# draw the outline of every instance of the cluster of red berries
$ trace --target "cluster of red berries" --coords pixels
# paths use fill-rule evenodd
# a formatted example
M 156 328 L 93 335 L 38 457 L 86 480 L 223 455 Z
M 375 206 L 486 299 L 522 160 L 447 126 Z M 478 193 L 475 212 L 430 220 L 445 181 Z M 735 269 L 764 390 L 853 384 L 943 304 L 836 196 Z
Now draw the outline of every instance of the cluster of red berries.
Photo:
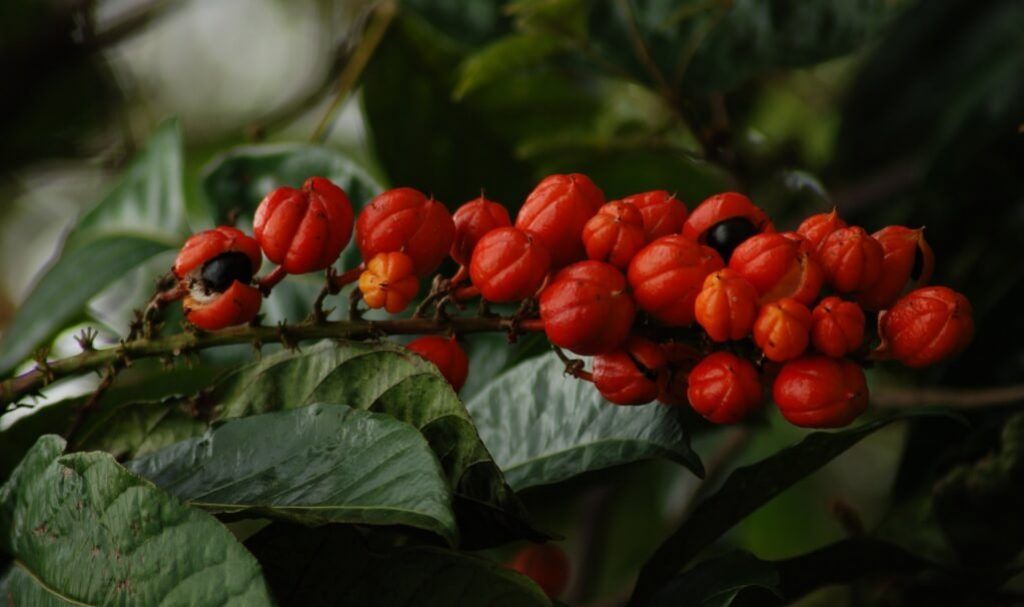
M 418 294 L 420 279 L 433 273 L 448 254 L 460 267 L 448 284 L 455 299 L 480 296 L 488 302 L 508 303 L 539 298 L 540 319 L 522 322 L 524 328 L 542 329 L 552 345 L 593 358 L 592 373 L 574 369 L 576 376 L 592 380 L 605 399 L 624 406 L 659 401 L 689 406 L 714 423 L 734 423 L 761 406 L 768 385 L 784 418 L 803 427 L 835 427 L 848 424 L 866 409 L 868 395 L 861 360 L 890 358 L 916 368 L 932 364 L 961 351 L 973 336 L 972 308 L 964 296 L 942 286 L 925 287 L 935 262 L 922 230 L 891 225 L 873 234 L 844 222 L 835 211 L 809 216 L 794 232 L 778 232 L 766 214 L 740 193 L 722 193 L 706 199 L 690 213 L 684 203 L 665 191 L 650 191 L 607 203 L 601 190 L 583 174 L 547 176 L 528 197 L 513 221 L 504 206 L 480 196 L 450 214 L 443 204 L 411 188 L 390 189 L 373 199 L 355 219 L 346 193 L 326 179 L 311 177 L 301 190 L 284 187 L 269 193 L 256 212 L 253 238 L 226 226 L 191 237 L 173 267 L 189 294 L 184 303 L 189 321 L 207 331 L 250 321 L 258 310 L 262 294 L 285 275 L 329 269 L 354 233 L 365 264 L 333 279 L 337 285 L 355 281 L 367 306 L 401 313 Z M 432 337 L 418 339 L 410 347 L 437 364 L 457 389 L 465 380 L 468 361 L 454 339 Z M 262 251 L 278 270 L 253 286 Z M 877 323 L 869 323 L 865 313 L 877 314 Z M 877 341 L 868 333 L 877 324 Z

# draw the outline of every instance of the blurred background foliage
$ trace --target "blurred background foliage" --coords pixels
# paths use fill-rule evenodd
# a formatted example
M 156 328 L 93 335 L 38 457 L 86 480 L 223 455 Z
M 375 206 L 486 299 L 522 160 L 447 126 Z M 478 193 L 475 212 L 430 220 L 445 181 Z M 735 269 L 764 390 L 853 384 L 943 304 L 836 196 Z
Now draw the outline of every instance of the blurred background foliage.
M 836 207 L 845 218 L 872 231 L 888 224 L 924 225 L 938 259 L 936 280 L 966 293 L 975 305 L 978 337 L 963 356 L 923 373 L 872 372 L 876 393 L 914 388 L 947 389 L 1018 386 L 1024 377 L 1024 267 L 1020 235 L 1024 229 L 1024 4 L 1018 0 L 407 0 L 401 3 L 354 0 L 49 0 L 8 0 L 0 5 L 0 133 L 0 329 L 7 332 L 40 271 L 53 257 L 68 230 L 112 187 L 128 162 L 167 118 L 175 115 L 182 135 L 185 217 L 167 219 L 167 238 L 234 216 L 250 214 L 267 187 L 323 171 L 344 182 L 359 205 L 383 186 L 409 185 L 431 193 L 453 208 L 481 192 L 515 209 L 542 175 L 573 170 L 589 174 L 611 198 L 658 187 L 673 191 L 692 208 L 711 192 L 745 190 L 785 228 L 803 215 Z M 994 565 L 1017 564 L 1023 544 L 1020 421 L 1011 403 L 966 409 L 970 425 L 923 419 L 879 432 L 747 518 L 710 552 L 743 549 L 769 561 L 794 557 L 869 529 L 958 568 L 959 576 L 870 577 L 813 593 L 805 604 L 898 604 L 941 597 L 941 605 L 1019 602 L 1024 585 L 984 572 Z M 637 571 L 695 498 L 713 488 L 670 464 L 649 462 L 526 492 L 527 503 L 542 523 L 567 535 L 577 573 L 573 602 L 613 605 L 627 596 Z M 804 435 L 771 415 L 753 430 L 702 432 L 695 446 L 706 462 L 721 454 L 723 471 L 763 458 Z M 169 258 L 164 253 L 112 292 L 90 294 L 92 314 L 115 334 Z M 275 302 L 271 316 L 306 308 L 316 282 L 290 293 L 297 303 Z M 496 373 L 514 354 L 493 362 L 494 345 L 481 345 L 473 363 Z M 259 143 L 314 147 L 300 155 L 234 147 Z M 125 376 L 126 391 L 148 383 L 157 367 L 143 365 Z M 77 268 L 81 282 L 103 274 L 103 268 Z M 61 392 L 73 396 L 91 386 L 87 379 Z

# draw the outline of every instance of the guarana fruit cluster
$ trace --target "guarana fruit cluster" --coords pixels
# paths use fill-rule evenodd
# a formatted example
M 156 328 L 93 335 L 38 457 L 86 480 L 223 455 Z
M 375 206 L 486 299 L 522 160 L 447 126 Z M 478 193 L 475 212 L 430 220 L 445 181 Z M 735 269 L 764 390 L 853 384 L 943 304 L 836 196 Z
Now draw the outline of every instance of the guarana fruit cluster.
M 253 238 L 232 227 L 220 227 L 190 237 L 173 267 L 187 293 L 184 306 L 189 322 L 207 331 L 253 320 L 263 296 L 282 276 L 329 269 L 354 232 L 364 263 L 343 274 L 328 274 L 336 288 L 355 281 L 367 306 L 401 313 L 419 293 L 420 283 L 449 255 L 460 267 L 448 283 L 452 299 L 482 298 L 495 304 L 539 300 L 539 319 L 522 320 L 523 329 L 543 330 L 553 346 L 593 358 L 590 372 L 571 366 L 574 376 L 592 381 L 607 400 L 623 406 L 652 402 L 689 406 L 713 423 L 735 423 L 762 406 L 769 389 L 784 418 L 801 427 L 845 426 L 864 411 L 869 399 L 863 368 L 871 360 L 891 359 L 915 368 L 934 364 L 962 350 L 973 336 L 972 306 L 963 295 L 943 286 L 926 286 L 935 262 L 922 230 L 892 225 L 873 233 L 845 223 L 835 211 L 808 216 L 794 231 L 778 232 L 769 217 L 744 195 L 730 192 L 714 195 L 690 210 L 667 191 L 651 191 L 607 202 L 602 191 L 584 174 L 551 175 L 537 185 L 513 220 L 505 208 L 481 195 L 450 214 L 443 204 L 410 187 L 392 189 L 377 196 L 355 218 L 346 193 L 325 178 L 312 177 L 299 189 L 281 187 L 268 194 L 255 213 Z M 469 365 L 455 338 L 423 337 L 409 347 L 436 364 L 457 390 L 464 381 Z M 279 267 L 264 279 L 253 279 L 262 262 L 262 254 Z

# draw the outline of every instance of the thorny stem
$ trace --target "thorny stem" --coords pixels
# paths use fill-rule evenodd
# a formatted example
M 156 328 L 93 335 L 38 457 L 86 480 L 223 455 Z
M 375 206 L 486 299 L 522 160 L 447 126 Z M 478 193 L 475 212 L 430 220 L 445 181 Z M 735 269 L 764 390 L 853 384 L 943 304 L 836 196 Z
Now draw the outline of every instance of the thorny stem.
M 499 317 L 459 317 L 436 319 L 428 318 L 366 321 L 361 319 L 320 323 L 307 322 L 287 326 L 286 331 L 278 326 L 239 326 L 212 332 L 187 332 L 153 339 L 141 338 L 105 348 L 85 351 L 77 355 L 40 364 L 36 369 L 19 376 L 0 382 L 0 405 L 15 403 L 25 397 L 36 393 L 48 384 L 66 377 L 77 375 L 138 359 L 160 357 L 176 357 L 211 348 L 235 344 L 256 343 L 297 343 L 310 340 L 330 338 L 355 340 L 390 335 L 504 332 L 537 330 L 538 325 L 525 321 L 518 323 L 511 318 Z

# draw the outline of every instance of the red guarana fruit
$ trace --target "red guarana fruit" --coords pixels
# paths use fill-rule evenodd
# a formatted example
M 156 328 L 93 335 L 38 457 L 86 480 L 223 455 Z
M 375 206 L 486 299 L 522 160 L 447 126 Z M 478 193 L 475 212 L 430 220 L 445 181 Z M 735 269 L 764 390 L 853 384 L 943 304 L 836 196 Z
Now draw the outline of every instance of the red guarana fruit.
M 253 224 L 255 237 L 270 261 L 281 266 L 288 274 L 302 274 L 325 269 L 333 264 L 349 241 L 353 228 L 353 210 L 345 191 L 323 177 L 310 177 L 300 189 L 281 187 L 270 192 L 262 201 L 256 211 Z
M 854 352 L 862 345 L 864 338 L 866 318 L 858 304 L 833 296 L 822 299 L 812 312 L 812 323 L 811 336 L 814 347 L 820 352 L 832 357 L 841 357 Z
M 469 360 L 465 352 L 454 337 L 447 338 L 438 336 L 426 336 L 415 339 L 405 347 L 434 364 L 456 392 L 460 391 L 466 380 L 468 375 Z
M 624 343 L 631 329 L 635 313 L 635 304 L 626 291 L 626 280 L 620 271 L 606 263 L 594 261 L 582 261 L 562 269 L 542 292 L 540 298 L 540 315 L 548 340 L 556 345 L 582 355 L 592 355 L 610 352 Z
M 934 270 L 934 255 L 924 236 L 924 228 L 912 229 L 901 226 L 889 226 L 871 235 L 881 245 L 883 253 L 882 268 L 880 278 L 865 290 L 858 294 L 858 300 L 865 309 L 876 311 L 891 307 L 908 286 L 912 283 L 916 286 L 927 284 Z
M 585 224 L 582 235 L 587 255 L 592 260 L 603 261 L 621 269 L 625 269 L 634 255 L 646 244 L 642 215 L 636 207 L 621 201 L 614 201 L 606 204 Z
M 806 250 L 803 242 L 797 235 L 790 233 L 763 233 L 751 237 L 736 248 L 729 262 L 729 267 L 751 283 L 758 291 L 761 303 L 765 304 L 788 297 L 808 305 L 815 301 L 824 282 L 824 273 L 820 265 Z
M 830 213 L 822 213 L 813 215 L 805 219 L 797 229 L 797 233 L 804 238 L 808 245 L 809 250 L 817 252 L 825 238 L 837 229 L 846 228 L 847 224 L 839 217 L 837 212 L 834 208 Z
M 532 232 L 550 252 L 553 270 L 586 258 L 581 232 L 588 220 L 596 214 L 605 201 L 603 193 L 589 178 L 581 174 L 555 174 L 543 179 L 528 197 L 517 215 L 515 226 L 520 229 Z
M 762 388 L 756 368 L 748 361 L 728 352 L 717 352 L 708 356 L 695 367 L 689 376 L 688 399 L 694 410 L 709 421 L 720 424 L 730 424 L 739 422 L 750 413 L 760 407 L 762 400 Z
M 718 342 L 742 339 L 751 333 L 758 307 L 758 293 L 751 283 L 732 270 L 722 269 L 708 275 L 695 302 L 695 313 L 697 322 L 705 329 L 711 339 Z
M 671 194 L 664 190 L 655 190 L 625 197 L 621 200 L 636 207 L 641 213 L 646 242 L 650 242 L 660 237 L 680 233 L 689 213 L 684 203 Z
M 419 282 L 415 272 L 413 260 L 406 254 L 398 252 L 377 253 L 366 265 L 358 280 L 358 285 L 364 300 L 371 309 L 383 309 L 392 314 L 397 314 L 405 309 L 418 292 Z
M 667 378 L 667 359 L 660 345 L 644 338 L 634 336 L 629 338 L 621 348 L 612 352 L 594 356 L 592 377 L 595 385 L 604 398 L 613 403 L 621 405 L 638 405 L 648 403 L 657 398 Z
M 918 368 L 935 364 L 960 352 L 971 342 L 974 333 L 973 312 L 971 304 L 965 296 L 947 287 L 933 286 L 917 289 L 900 298 L 892 308 L 879 316 L 879 333 L 882 339 L 881 352 L 910 367 Z
M 564 551 L 556 545 L 549 543 L 544 544 L 532 544 L 518 551 L 508 566 L 533 580 L 549 598 L 556 599 L 563 594 L 569 582 L 570 572 L 570 562 Z
M 847 359 L 813 355 L 786 362 L 773 383 L 773 398 L 784 418 L 794 425 L 811 428 L 836 428 L 848 425 L 866 410 L 869 395 L 864 373 L 860 366 Z
M 846 294 L 860 292 L 869 288 L 880 279 L 882 270 L 883 252 L 881 245 L 861 228 L 854 226 L 835 230 L 822 241 L 817 256 L 825 272 L 826 280 L 837 292 Z
M 774 232 L 774 226 L 765 213 L 757 207 L 744 195 L 733 192 L 726 192 L 709 197 L 694 209 L 684 224 L 682 234 L 698 243 L 710 246 L 718 252 L 724 260 L 728 261 L 736 247 L 755 234 L 765 232 Z
M 453 220 L 455 228 L 455 235 L 450 252 L 452 259 L 461 265 L 469 265 L 473 250 L 481 238 L 488 233 L 499 228 L 511 226 L 510 216 L 506 208 L 500 204 L 489 200 L 482 193 L 481 196 L 462 205 L 453 215 Z
M 262 264 L 262 255 L 257 241 L 236 228 L 223 226 L 195 234 L 186 241 L 176 259 L 172 270 L 187 293 L 183 302 L 183 310 L 188 321 L 202 330 L 214 330 L 249 322 L 256 316 L 263 301 L 259 290 L 249 283 Z
M 548 274 L 550 266 L 550 257 L 547 250 L 533 234 L 513 227 L 504 227 L 493 230 L 482 237 L 474 249 L 469 272 L 471 280 L 485 300 L 496 303 L 504 303 L 522 300 L 535 295 Z
M 670 326 L 689 326 L 695 319 L 694 304 L 707 275 L 722 268 L 724 264 L 717 252 L 681 235 L 673 235 L 660 238 L 649 244 L 635 255 L 628 268 L 628 279 L 638 306 L 663 324 Z
M 421 277 L 431 274 L 449 253 L 455 234 L 454 222 L 447 209 L 437 201 L 412 188 L 404 187 L 386 191 L 377 196 L 361 211 L 356 222 L 356 242 L 364 260 L 371 260 L 379 253 L 402 252 L 412 259 L 415 274 Z
M 812 318 L 811 312 L 805 305 L 790 298 L 786 298 L 762 306 L 755 321 L 753 329 L 754 340 L 769 360 L 780 362 L 796 358 L 803 354 L 809 343 Z

